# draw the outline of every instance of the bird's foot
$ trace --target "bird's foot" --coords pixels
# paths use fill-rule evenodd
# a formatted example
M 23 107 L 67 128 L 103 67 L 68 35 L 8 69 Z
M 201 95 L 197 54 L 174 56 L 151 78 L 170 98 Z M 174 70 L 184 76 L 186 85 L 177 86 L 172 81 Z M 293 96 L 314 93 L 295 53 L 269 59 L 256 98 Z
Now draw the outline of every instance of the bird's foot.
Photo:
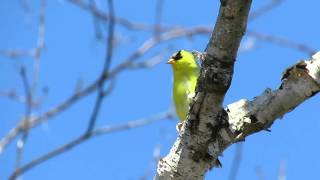
M 178 133 L 180 133 L 183 123 L 184 122 L 180 122 L 176 125 L 176 129 Z

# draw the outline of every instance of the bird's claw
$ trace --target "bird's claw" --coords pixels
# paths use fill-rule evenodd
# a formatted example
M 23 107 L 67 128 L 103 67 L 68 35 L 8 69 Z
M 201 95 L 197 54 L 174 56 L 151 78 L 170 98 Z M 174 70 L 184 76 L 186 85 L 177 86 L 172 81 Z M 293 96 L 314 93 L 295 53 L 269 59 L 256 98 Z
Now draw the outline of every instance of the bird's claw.
M 176 129 L 178 133 L 180 133 L 183 123 L 184 122 L 180 122 L 176 125 Z

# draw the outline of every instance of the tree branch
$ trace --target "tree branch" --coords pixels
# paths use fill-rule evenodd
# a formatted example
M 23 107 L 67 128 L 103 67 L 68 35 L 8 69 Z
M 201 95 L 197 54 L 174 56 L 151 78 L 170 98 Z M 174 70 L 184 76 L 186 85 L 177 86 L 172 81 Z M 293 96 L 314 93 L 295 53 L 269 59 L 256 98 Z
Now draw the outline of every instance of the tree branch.
M 114 29 L 115 21 L 114 17 L 114 13 L 113 0 L 108 0 L 109 15 L 110 19 L 108 27 L 108 36 L 106 46 L 107 48 L 106 53 L 106 57 L 104 67 L 100 75 L 100 78 L 98 84 L 98 93 L 94 107 L 88 126 L 87 131 L 89 135 L 93 129 L 94 129 L 99 112 L 105 96 L 104 93 L 104 85 L 105 81 L 104 80 L 108 74 L 110 68 L 113 52 Z
M 221 4 L 217 21 L 211 37 L 207 46 L 205 59 L 203 60 L 200 75 L 197 83 L 196 94 L 191 104 L 187 119 L 183 124 L 179 136 L 173 146 L 168 155 L 159 161 L 157 172 L 155 179 L 158 180 L 201 180 L 207 171 L 215 166 L 219 165 L 217 159 L 223 149 L 221 149 L 224 145 L 218 130 L 223 127 L 227 127 L 227 122 L 224 117 L 228 114 L 222 108 L 222 104 L 224 96 L 230 85 L 233 73 L 233 67 L 241 39 L 245 32 L 249 11 L 251 4 L 251 0 L 221 0 Z
M 89 137 L 87 134 L 83 134 L 67 143 L 62 145 L 59 147 L 45 154 L 34 159 L 17 169 L 13 172 L 9 179 L 13 180 L 20 175 L 21 175 L 31 169 L 61 154 L 66 152 L 87 141 L 88 140 L 98 136 L 130 129 L 141 127 L 162 120 L 167 119 L 171 119 L 175 116 L 170 111 L 158 114 L 157 114 L 150 117 L 131 121 L 121 124 L 113 126 L 110 126 L 98 128 L 92 131 Z
M 18 169 L 20 166 L 22 162 L 23 158 L 24 147 L 28 137 L 29 131 L 28 118 L 29 120 L 32 110 L 33 95 L 30 86 L 30 84 L 27 77 L 26 70 L 24 66 L 21 66 L 20 73 L 21 78 L 22 80 L 26 98 L 25 109 L 25 113 L 24 117 L 26 120 L 24 121 L 22 137 L 18 140 L 16 148 L 16 168 Z
M 81 8 L 82 9 L 87 11 L 91 13 L 96 17 L 100 19 L 105 21 L 109 21 L 110 20 L 110 16 L 109 15 L 102 12 L 94 6 L 93 6 L 90 4 L 86 3 L 81 0 L 67 0 L 71 3 Z M 134 23 L 124 18 L 119 17 L 115 17 L 115 22 L 130 30 L 142 30 L 153 31 L 153 26 L 148 26 L 144 24 L 140 23 Z
M 276 90 L 267 89 L 263 94 L 250 101 L 243 99 L 229 105 L 228 106 L 221 117 L 223 121 L 227 121 L 227 125 L 215 129 L 216 134 L 211 134 L 212 138 L 209 142 L 204 153 L 208 153 L 210 155 L 220 155 L 229 146 L 236 142 L 243 141 L 248 136 L 257 132 L 268 129 L 276 119 L 281 118 L 287 113 L 291 111 L 301 103 L 315 95 L 320 91 L 320 52 L 312 56 L 312 60 L 302 61 L 285 70 L 280 87 Z M 189 158 L 197 164 L 199 165 L 201 162 L 200 156 L 195 156 L 198 152 L 196 151 L 192 140 L 188 139 L 189 142 L 179 146 L 179 150 L 175 149 L 177 145 L 174 146 L 169 155 L 172 153 L 180 153 L 181 149 L 186 148 L 191 148 L 194 150 L 191 156 L 181 157 L 184 158 Z M 197 136 L 201 133 L 201 135 L 205 133 L 204 131 L 200 132 L 200 133 L 190 132 L 193 138 L 198 138 L 193 141 L 201 142 L 201 140 Z M 190 122 L 185 123 L 181 133 L 185 133 L 186 128 L 190 128 Z M 189 179 L 195 179 L 194 171 L 190 171 L 188 175 Z M 162 165 L 166 159 L 162 159 L 159 163 L 158 170 L 162 168 Z M 214 163 L 214 159 L 207 155 L 208 163 Z M 176 155 L 174 160 L 181 163 L 181 161 Z M 174 178 L 168 178 L 171 179 L 180 179 L 180 177 L 175 174 Z M 183 134 L 179 136 L 183 138 Z
M 162 18 L 163 10 L 164 0 L 156 0 L 155 18 L 154 32 L 154 36 L 157 37 L 160 35 L 161 31 L 162 27 L 161 29 Z
M 250 23 L 251 21 L 256 19 L 256 18 L 260 17 L 273 9 L 281 4 L 284 0 L 272 0 L 265 5 L 256 10 L 251 13 L 250 12 L 249 18 Z
M 177 29 L 173 29 L 165 33 L 162 33 L 159 38 L 152 37 L 148 39 L 135 51 L 131 54 L 128 57 L 123 63 L 121 63 L 113 69 L 106 75 L 104 77 L 103 81 L 107 81 L 113 78 L 117 75 L 125 70 L 131 69 L 144 68 L 151 68 L 150 64 L 155 66 L 153 59 L 144 63 L 137 63 L 135 62 L 145 54 L 161 43 L 167 41 L 179 38 L 187 37 L 191 37 L 197 35 L 204 35 L 208 32 L 205 28 L 199 27 L 200 28 L 188 29 L 181 28 Z M 29 123 L 29 128 L 32 128 L 54 117 L 69 108 L 81 99 L 85 97 L 95 91 L 98 87 L 100 81 L 100 77 L 93 82 L 84 88 L 77 91 L 69 97 L 62 102 L 39 116 L 30 118 Z M 3 137 L 0 141 L 0 155 L 11 141 L 12 142 L 17 135 L 22 132 L 23 128 L 23 119 Z
M 291 111 L 304 101 L 318 93 L 320 88 L 320 52 L 319 52 L 313 56 L 311 60 L 307 61 L 302 61 L 289 68 L 284 72 L 281 85 L 277 90 L 266 89 L 263 94 L 250 101 L 243 99 L 227 106 L 227 110 L 229 118 L 229 126 L 235 137 L 235 141 L 241 141 L 247 136 L 256 132 L 269 128 L 276 119 L 282 117 L 287 113 Z
M 248 30 L 247 33 L 248 36 L 251 36 L 258 39 L 276 44 L 298 50 L 299 51 L 306 53 L 310 56 L 311 56 L 317 52 L 314 48 L 308 46 L 308 45 L 301 43 L 296 42 L 292 40 L 281 37 L 280 37 L 273 35 L 266 34 L 250 30 Z

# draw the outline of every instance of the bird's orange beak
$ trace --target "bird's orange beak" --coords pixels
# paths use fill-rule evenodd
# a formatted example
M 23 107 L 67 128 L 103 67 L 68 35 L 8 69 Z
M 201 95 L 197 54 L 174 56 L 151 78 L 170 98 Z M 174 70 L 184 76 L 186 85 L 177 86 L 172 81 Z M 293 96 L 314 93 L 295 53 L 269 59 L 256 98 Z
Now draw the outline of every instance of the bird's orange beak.
M 174 64 L 176 61 L 172 58 L 170 58 L 167 62 L 167 64 Z

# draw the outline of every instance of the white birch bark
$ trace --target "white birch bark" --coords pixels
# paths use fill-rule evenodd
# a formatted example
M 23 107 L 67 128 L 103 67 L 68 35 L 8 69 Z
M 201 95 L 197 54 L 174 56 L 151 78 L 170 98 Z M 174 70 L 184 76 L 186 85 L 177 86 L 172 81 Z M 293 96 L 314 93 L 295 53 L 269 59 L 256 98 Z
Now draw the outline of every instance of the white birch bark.
M 203 145 L 203 139 L 196 138 L 196 136 L 189 132 L 182 138 L 179 136 L 167 156 L 160 160 L 158 165 L 156 179 L 164 179 L 168 180 L 185 179 L 189 180 L 198 179 L 203 179 L 205 173 L 216 164 L 216 160 L 221 153 L 229 146 L 234 143 L 243 140 L 247 136 L 259 131 L 269 128 L 276 119 L 280 118 L 287 113 L 291 111 L 300 104 L 320 91 L 320 52 L 312 56 L 312 59 L 305 61 L 301 61 L 285 71 L 280 88 L 275 90 L 267 89 L 259 96 L 251 100 L 242 99 L 227 106 L 226 110 L 227 116 L 223 117 L 229 123 L 227 127 L 221 127 L 218 131 L 216 137 L 207 137 L 212 138 L 207 145 Z M 211 156 L 205 162 L 202 158 L 198 153 L 193 146 L 203 146 L 205 153 Z M 200 137 L 208 132 L 208 127 L 199 127 L 199 131 Z M 185 123 L 181 131 L 182 135 L 186 131 L 187 123 Z M 186 152 L 184 149 L 188 149 Z
M 154 179 L 159 180 L 202 180 L 206 172 L 212 168 L 219 166 L 218 158 L 228 146 L 236 142 L 244 140 L 246 136 L 250 135 L 256 132 L 267 129 L 278 118 L 291 111 L 298 105 L 318 92 L 320 88 L 320 53 L 315 54 L 310 61 L 302 61 L 287 69 L 284 73 L 281 84 L 279 89 L 275 90 L 268 89 L 261 95 L 251 100 L 241 100 L 232 104 L 228 105 L 226 109 L 222 109 L 222 103 L 225 95 L 230 85 L 233 73 L 233 67 L 240 42 L 245 31 L 249 11 L 251 4 L 251 0 L 220 0 L 221 4 L 217 21 L 213 32 L 207 47 L 196 89 L 196 94 L 191 104 L 187 119 L 183 124 L 179 135 L 170 151 L 168 155 L 159 161 L 156 175 Z

